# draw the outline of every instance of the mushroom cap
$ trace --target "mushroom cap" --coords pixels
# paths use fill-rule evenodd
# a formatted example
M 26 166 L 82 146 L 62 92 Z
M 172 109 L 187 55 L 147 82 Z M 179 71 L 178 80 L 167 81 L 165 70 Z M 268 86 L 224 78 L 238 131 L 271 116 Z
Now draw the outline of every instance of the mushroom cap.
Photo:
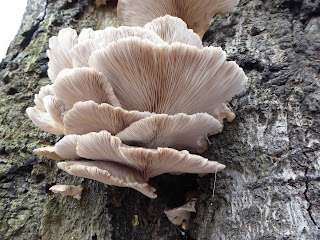
M 48 69 L 48 75 L 52 82 L 54 82 L 59 72 L 66 68 L 71 68 L 73 67 L 72 63 L 72 59 L 70 53 L 70 51 L 74 45 L 78 43 L 78 38 L 77 34 L 75 30 L 70 28 L 65 28 L 60 30 L 58 36 L 54 36 L 49 39 L 49 46 L 50 50 L 46 50 L 49 58 Z
M 105 130 L 98 133 L 91 133 L 79 136 L 73 135 L 66 136 L 56 144 L 56 153 L 63 158 L 75 158 L 79 157 L 94 160 L 110 161 L 126 165 L 139 171 L 143 177 L 147 180 L 152 177 L 165 173 L 169 173 L 173 172 L 178 173 L 199 173 L 203 174 L 212 173 L 222 170 L 225 166 L 224 165 L 214 161 L 210 161 L 200 156 L 191 154 L 187 151 L 179 151 L 174 149 L 168 148 L 147 149 L 138 147 L 131 147 L 122 143 L 118 137 L 113 136 Z M 74 149 L 70 148 L 76 146 Z
M 114 94 L 112 87 L 104 75 L 92 68 L 87 68 L 85 67 L 83 68 L 65 69 L 61 71 L 52 87 L 54 93 L 61 102 L 65 105 L 67 109 L 71 109 L 75 103 L 81 101 L 92 100 L 98 103 L 109 103 L 115 106 L 121 106 L 117 98 Z
M 57 163 L 58 167 L 72 175 L 91 179 L 99 181 L 105 184 L 118 186 L 121 187 L 129 187 L 134 189 L 151 198 L 155 198 L 158 196 L 154 193 L 156 189 L 148 185 L 148 184 L 142 177 L 139 172 L 134 169 L 128 167 L 118 163 L 105 161 L 93 161 L 78 160 L 74 161 L 62 162 Z
M 167 14 L 178 17 L 187 23 L 188 27 L 193 29 L 201 38 L 209 26 L 213 15 L 218 13 L 221 14 L 225 14 L 231 11 L 239 2 L 239 0 L 156 0 L 158 1 L 150 0 L 118 0 L 118 6 L 117 10 L 118 16 L 124 25 L 131 26 L 142 26 L 156 18 L 163 16 Z
M 191 45 L 201 49 L 203 48 L 201 39 L 192 29 L 188 29 L 187 25 L 182 19 L 168 15 L 157 18 L 146 24 L 143 28 L 154 32 L 159 36 L 166 42 L 170 44 L 175 43 L 173 42 L 178 42 Z
M 152 115 L 152 113 L 148 112 L 131 111 L 127 111 L 119 107 L 114 107 L 106 103 L 98 104 L 92 101 L 87 101 L 83 102 L 77 102 L 73 107 L 64 117 L 64 132 L 66 135 L 73 134 L 79 134 L 77 135 L 85 134 L 91 132 L 98 132 L 102 130 L 106 130 L 112 134 L 116 134 L 121 131 L 127 127 L 132 123 L 139 120 Z
M 138 27 L 130 27 L 122 26 L 118 28 L 109 27 L 103 30 L 101 30 L 97 33 L 92 33 L 86 38 L 89 38 L 75 45 L 70 51 L 72 58 L 73 67 L 89 67 L 88 62 L 90 57 L 93 52 L 97 50 L 102 49 L 112 42 L 117 41 L 121 39 L 134 36 L 143 39 L 148 39 L 156 44 L 164 44 L 164 42 L 157 34 L 152 31 Z M 80 33 L 79 39 L 81 35 Z
M 197 199 L 193 198 L 191 201 L 183 205 L 173 209 L 167 210 L 164 211 L 164 212 L 170 221 L 172 223 L 175 225 L 182 225 L 183 230 L 187 230 L 189 224 L 189 220 L 191 215 L 191 212 L 196 212 L 195 205 Z
M 166 114 L 157 114 L 153 116 L 142 119 L 133 123 L 115 136 L 120 138 L 125 144 L 150 148 L 165 147 L 172 147 L 179 150 L 187 149 L 193 151 L 199 152 L 200 153 L 207 149 L 208 144 L 205 138 L 208 134 L 211 135 L 219 133 L 223 130 L 223 125 L 216 119 L 210 115 L 205 113 L 200 113 L 191 115 L 187 115 L 183 113 L 181 113 L 170 116 Z
M 245 85 L 247 78 L 241 68 L 234 62 L 226 62 L 226 54 L 221 48 L 211 47 L 206 47 L 200 50 L 192 46 L 178 43 L 157 45 L 149 41 L 134 37 L 131 37 L 111 43 L 104 49 L 95 51 L 91 56 L 89 61 L 89 65 L 105 75 L 110 82 L 116 95 L 121 103 L 122 107 L 128 110 L 146 111 L 158 113 L 164 113 L 172 115 L 182 112 L 188 114 L 192 114 L 200 112 L 206 112 L 212 115 L 221 104 L 231 99 Z
M 55 192 L 55 193 L 59 193 L 66 196 L 72 196 L 72 197 L 77 199 L 80 200 L 81 198 L 82 190 L 85 188 L 81 185 L 77 186 L 71 185 L 63 185 L 57 184 L 49 188 L 49 190 Z
M 41 148 L 35 149 L 32 151 L 38 155 L 46 157 L 50 159 L 57 160 L 62 160 L 65 158 L 61 158 L 56 152 L 56 150 L 54 146 L 42 146 Z

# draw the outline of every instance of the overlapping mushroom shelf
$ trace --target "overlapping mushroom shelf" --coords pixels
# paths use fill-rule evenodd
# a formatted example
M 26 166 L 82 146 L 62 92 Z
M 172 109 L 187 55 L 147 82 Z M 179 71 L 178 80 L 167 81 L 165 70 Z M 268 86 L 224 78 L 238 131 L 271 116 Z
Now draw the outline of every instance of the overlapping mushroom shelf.
M 66 136 L 54 146 L 36 149 L 35 153 L 55 159 L 78 159 L 74 161 L 58 163 L 58 167 L 73 175 L 94 179 L 110 185 L 131 187 L 152 198 L 156 197 L 154 188 L 148 185 L 149 178 L 165 173 L 211 173 L 223 169 L 223 165 L 189 153 L 187 150 L 200 153 L 207 149 L 206 136 L 222 132 L 224 118 L 231 122 L 235 116 L 224 103 L 229 100 L 245 85 L 247 79 L 242 69 L 234 62 L 227 62 L 225 53 L 221 48 L 211 47 L 202 47 L 201 40 L 180 18 L 165 16 L 154 20 L 143 27 L 131 27 L 109 28 L 97 31 L 85 28 L 78 37 L 75 31 L 69 28 L 61 30 L 58 36 L 50 38 L 48 55 L 50 60 L 48 74 L 53 84 L 41 88 L 39 93 L 35 97 L 35 106 L 27 109 L 27 114 L 38 127 L 53 134 Z
M 223 15 L 229 13 L 232 9 L 236 7 L 240 0 L 118 0 L 118 9 L 117 7 L 118 16 L 124 25 L 131 26 L 142 26 L 157 18 L 167 14 L 178 17 L 185 21 L 190 29 L 193 29 L 201 38 L 208 28 L 214 14 L 221 14 Z

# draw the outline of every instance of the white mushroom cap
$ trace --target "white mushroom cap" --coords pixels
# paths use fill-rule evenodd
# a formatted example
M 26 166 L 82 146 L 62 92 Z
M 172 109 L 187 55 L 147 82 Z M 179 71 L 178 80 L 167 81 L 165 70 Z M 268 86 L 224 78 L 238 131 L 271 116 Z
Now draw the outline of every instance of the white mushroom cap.
M 169 116 L 165 114 L 158 114 L 138 121 L 133 123 L 128 127 L 116 135 L 118 137 L 126 144 L 150 148 L 165 147 L 172 147 L 181 150 L 186 149 L 199 152 L 202 152 L 207 149 L 207 142 L 205 138 L 207 134 L 211 135 L 219 133 L 222 131 L 223 126 L 220 122 L 210 115 L 205 113 L 200 113 L 192 115 L 188 115 L 181 113 L 175 115 Z
M 203 48 L 201 39 L 192 29 L 188 29 L 187 25 L 182 19 L 168 15 L 157 18 L 146 24 L 143 28 L 150 30 L 154 32 L 158 35 L 166 42 L 170 44 L 176 42 L 178 42 L 191 45 L 201 49 Z
M 55 146 L 42 146 L 41 148 L 35 149 L 32 151 L 38 155 L 46 157 L 50 159 L 57 160 L 64 160 L 64 158 L 62 158 L 56 153 L 56 149 Z
M 95 51 L 91 56 L 89 61 L 89 65 L 104 74 L 111 84 L 123 108 L 130 110 L 146 111 L 158 113 L 164 113 L 172 115 L 183 112 L 189 115 L 200 112 L 206 112 L 212 115 L 216 113 L 216 109 L 223 103 L 229 100 L 245 85 L 247 78 L 241 68 L 234 62 L 226 62 L 226 54 L 221 48 L 211 47 L 206 47 L 201 50 L 195 47 L 188 45 L 176 43 L 169 45 L 156 45 L 149 41 L 134 37 L 130 37 L 110 44 L 102 50 Z
M 85 188 L 81 185 L 77 186 L 71 185 L 62 185 L 58 184 L 49 188 L 49 190 L 55 192 L 55 193 L 59 193 L 66 196 L 71 196 L 76 199 L 79 200 L 81 199 L 82 190 Z
M 196 212 L 195 205 L 197 199 L 193 198 L 192 200 L 187 203 L 179 207 L 173 209 L 167 210 L 164 211 L 171 223 L 172 223 L 175 225 L 182 225 L 182 227 L 185 231 L 186 230 L 188 229 L 189 221 L 191 214 L 191 212 Z
M 156 18 L 167 14 L 178 17 L 185 21 L 189 28 L 193 29 L 201 38 L 209 26 L 213 15 L 218 13 L 225 14 L 231 11 L 239 2 L 239 0 L 156 0 L 158 1 L 150 0 L 118 0 L 118 16 L 124 25 L 131 26 L 142 26 Z
M 66 136 L 56 144 L 56 153 L 63 158 L 67 158 L 70 156 L 69 152 L 77 153 L 71 157 L 73 158 L 78 157 L 95 160 L 111 161 L 123 164 L 131 167 L 137 169 L 146 180 L 152 177 L 165 173 L 169 173 L 173 172 L 178 173 L 197 173 L 201 174 L 212 173 L 222 170 L 225 166 L 224 165 L 214 161 L 210 161 L 200 156 L 191 154 L 187 151 L 179 151 L 169 148 L 148 149 L 136 147 L 132 147 L 122 144 L 121 140 L 106 131 L 102 131 L 98 133 L 91 133 L 83 135 L 76 139 L 73 134 Z M 76 149 L 72 150 L 70 147 L 76 145 Z
M 35 103 L 39 110 L 44 111 L 45 111 L 45 109 L 43 99 L 47 96 L 54 96 L 54 91 L 53 93 L 52 85 L 48 85 L 41 87 L 39 93 L 35 95 L 34 103 Z
M 57 163 L 58 167 L 72 175 L 91 179 L 99 181 L 105 184 L 118 186 L 121 187 L 129 187 L 134 189 L 151 198 L 155 198 L 158 196 L 154 193 L 156 189 L 148 185 L 148 184 L 136 170 L 120 164 L 112 162 L 104 161 L 89 161 L 80 160 L 76 161 L 62 162 Z
M 59 72 L 66 68 L 72 68 L 72 60 L 71 56 L 69 52 L 72 48 L 78 42 L 78 38 L 77 34 L 75 30 L 70 28 L 65 28 L 61 30 L 60 29 L 58 36 L 54 36 L 49 39 L 49 46 L 50 50 L 47 50 L 48 58 L 49 56 L 49 60 L 48 67 L 49 65 L 48 73 L 49 77 L 53 83 L 59 73 Z
M 134 122 L 149 116 L 154 115 L 149 112 L 127 111 L 119 107 L 114 107 L 108 104 L 104 103 L 100 105 L 92 101 L 87 101 L 85 102 L 80 102 L 76 103 L 73 107 L 64 117 L 64 132 L 66 135 L 73 134 L 85 134 L 91 132 L 98 132 L 102 130 L 106 130 L 112 134 L 116 134 L 124 129 Z
M 120 104 L 116 96 L 115 96 L 112 88 L 105 76 L 94 69 L 90 68 L 76 68 L 72 69 L 65 69 L 61 71 L 52 87 L 55 95 L 66 107 L 67 109 L 71 109 L 75 103 L 81 101 L 92 100 L 98 103 L 109 103 L 115 106 L 120 106 Z
M 130 27 L 122 26 L 118 28 L 109 27 L 103 30 L 97 31 L 91 34 L 88 30 L 84 31 L 88 34 L 79 35 L 82 37 L 82 42 L 77 44 L 71 49 L 70 54 L 72 57 L 73 67 L 87 67 L 89 66 L 88 62 L 91 55 L 94 51 L 101 49 L 107 46 L 111 43 L 119 40 L 125 38 L 134 36 L 143 39 L 148 39 L 156 44 L 164 44 L 164 42 L 157 34 L 152 31 L 138 27 Z M 89 39 L 83 40 L 86 38 L 82 35 L 87 35 L 90 34 L 90 36 L 85 36 Z
M 30 107 L 26 109 L 26 112 L 28 116 L 36 126 L 47 132 L 57 135 L 59 135 L 63 134 L 63 129 L 61 129 L 57 123 L 53 121 L 53 120 L 49 114 L 49 113 L 41 111 L 41 110 L 36 107 Z

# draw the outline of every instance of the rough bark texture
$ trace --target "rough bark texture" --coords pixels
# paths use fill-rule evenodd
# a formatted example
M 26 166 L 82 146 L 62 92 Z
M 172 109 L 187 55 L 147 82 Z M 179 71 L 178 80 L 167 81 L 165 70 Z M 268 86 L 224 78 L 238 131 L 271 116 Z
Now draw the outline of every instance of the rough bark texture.
M 61 28 L 70 26 L 80 31 L 84 26 L 99 29 L 109 26 L 118 26 L 115 10 L 116 2 L 111 2 L 96 9 L 94 1 L 78 0 L 29 0 L 27 10 L 21 27 L 0 67 L 1 100 L 0 105 L 1 132 L 0 165 L 0 239 L 222 239 L 320 239 L 320 85 L 319 81 L 320 57 L 320 3 L 314 0 L 242 0 L 237 9 L 225 16 L 216 16 L 209 31 L 204 35 L 204 44 L 224 47 L 229 59 L 237 61 L 249 77 L 247 87 L 230 103 L 237 115 L 234 122 L 226 125 L 222 133 L 210 138 L 212 144 L 204 156 L 224 163 L 228 168 L 217 175 L 216 192 L 212 198 L 213 174 L 201 178 L 194 175 L 171 176 L 165 175 L 152 179 L 151 184 L 158 189 L 158 199 L 152 200 L 133 190 L 106 186 L 98 182 L 71 176 L 58 170 L 54 161 L 35 156 L 31 151 L 42 144 L 55 144 L 57 138 L 36 128 L 25 114 L 25 109 L 33 104 L 33 97 L 40 87 L 50 83 L 46 73 L 48 59 L 46 53 L 49 37 L 56 35 Z M 162 210 L 179 206 L 184 203 L 186 195 L 195 196 L 199 199 L 196 205 L 197 213 L 191 221 L 190 230 L 184 235 L 168 221 Z M 72 198 L 48 194 L 48 188 L 55 182 L 86 186 L 80 202 Z

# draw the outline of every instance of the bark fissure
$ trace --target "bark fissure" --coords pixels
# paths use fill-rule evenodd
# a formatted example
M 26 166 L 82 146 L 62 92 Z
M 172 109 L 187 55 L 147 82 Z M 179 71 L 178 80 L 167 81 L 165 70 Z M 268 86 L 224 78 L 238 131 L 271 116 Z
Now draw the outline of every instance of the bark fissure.
M 48 3 L 49 0 L 46 0 L 45 2 L 44 13 L 42 17 L 33 25 L 31 27 L 28 31 L 23 32 L 22 35 L 24 38 L 22 42 L 20 43 L 20 47 L 21 47 L 23 51 L 29 44 L 31 42 L 35 32 L 38 30 L 41 25 L 41 24 L 45 19 L 47 13 L 47 9 Z
M 308 184 L 309 184 L 310 180 L 311 181 L 307 175 L 308 173 L 309 168 L 307 167 L 305 170 L 305 181 L 306 187 L 304 192 L 304 196 L 307 201 L 309 205 L 307 209 L 309 216 L 314 225 L 315 225 L 319 230 L 320 228 L 317 224 L 313 216 L 312 215 L 312 203 L 307 195 L 309 188 Z

